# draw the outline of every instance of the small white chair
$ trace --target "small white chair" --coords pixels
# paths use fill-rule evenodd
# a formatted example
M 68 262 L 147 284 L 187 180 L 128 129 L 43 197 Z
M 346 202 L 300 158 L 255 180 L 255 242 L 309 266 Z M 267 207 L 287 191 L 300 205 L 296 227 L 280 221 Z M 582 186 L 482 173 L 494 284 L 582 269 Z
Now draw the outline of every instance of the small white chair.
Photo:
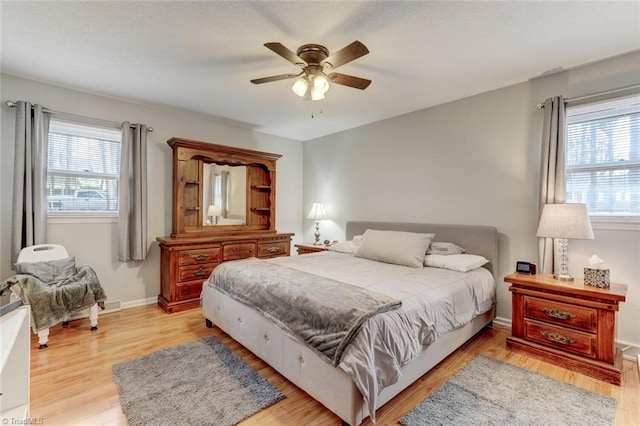
M 62 259 L 69 257 L 68 253 L 64 246 L 56 244 L 41 244 L 23 248 L 20 252 L 17 259 L 17 263 L 31 263 L 48 261 Z M 89 307 L 89 315 L 91 327 L 91 331 L 97 330 L 98 326 L 98 307 L 97 303 Z M 38 331 L 39 345 L 39 349 L 43 349 L 48 347 L 49 328 Z M 61 326 L 68 327 L 68 321 L 64 321 Z

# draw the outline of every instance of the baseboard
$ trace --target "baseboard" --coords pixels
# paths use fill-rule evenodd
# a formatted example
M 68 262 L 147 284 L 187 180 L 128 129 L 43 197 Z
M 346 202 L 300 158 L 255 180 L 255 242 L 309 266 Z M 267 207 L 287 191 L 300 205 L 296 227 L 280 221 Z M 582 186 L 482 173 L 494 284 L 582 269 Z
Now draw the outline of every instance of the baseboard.
M 495 317 L 494 319 L 494 323 L 511 329 L 512 323 L 511 319 L 502 317 Z
M 636 362 L 638 357 L 640 354 L 640 346 L 636 344 L 631 343 L 622 341 L 617 341 L 617 345 L 619 349 L 623 352 L 623 358 L 629 360 Z
M 122 309 L 126 309 L 141 306 L 153 304 L 155 304 L 159 301 L 157 297 L 150 297 L 152 298 L 141 299 L 122 303 Z
M 122 311 L 124 309 L 153 304 L 157 303 L 157 297 L 152 297 L 154 298 L 150 298 L 135 300 L 133 301 L 123 302 L 120 300 L 109 300 L 105 301 L 105 309 L 98 312 L 100 316 L 101 315 Z M 87 309 L 74 313 L 70 320 L 74 320 L 81 319 L 90 317 Z
M 639 354 L 640 356 L 640 346 L 636 344 L 617 340 L 617 346 L 623 353 L 623 358 L 632 361 L 636 361 Z M 508 318 L 500 317 L 494 317 L 494 323 L 511 329 L 512 324 L 512 320 Z
M 98 315 L 108 314 L 109 313 L 118 312 L 122 310 L 122 302 L 119 300 L 106 300 L 105 303 L 105 310 L 98 310 Z M 71 316 L 70 320 L 75 320 L 87 318 L 89 317 L 89 309 L 84 309 L 76 312 Z

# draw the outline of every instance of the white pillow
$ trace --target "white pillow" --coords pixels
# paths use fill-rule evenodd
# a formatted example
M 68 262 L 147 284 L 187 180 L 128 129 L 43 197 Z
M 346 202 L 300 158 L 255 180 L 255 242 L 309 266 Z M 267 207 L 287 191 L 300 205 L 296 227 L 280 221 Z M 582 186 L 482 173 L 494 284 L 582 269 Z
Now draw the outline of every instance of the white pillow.
M 346 241 L 342 242 L 336 243 L 330 246 L 328 246 L 328 250 L 333 251 L 344 253 L 353 254 L 353 253 L 357 247 L 353 241 Z
M 482 256 L 469 254 L 462 254 L 444 255 L 434 254 L 425 256 L 425 266 L 443 268 L 463 272 L 467 272 L 479 268 L 489 262 L 487 259 Z
M 362 240 L 354 252 L 354 256 L 382 262 L 390 263 L 418 268 L 422 268 L 426 251 L 435 234 L 424 234 L 407 232 L 374 230 L 368 229 L 363 235 Z
M 361 243 L 362 239 L 362 235 L 357 235 L 352 237 L 354 238 L 352 239 L 353 243 L 357 246 Z
M 447 242 L 432 242 L 427 250 L 427 254 L 439 254 L 444 255 L 461 254 L 465 254 L 465 249 L 453 243 Z

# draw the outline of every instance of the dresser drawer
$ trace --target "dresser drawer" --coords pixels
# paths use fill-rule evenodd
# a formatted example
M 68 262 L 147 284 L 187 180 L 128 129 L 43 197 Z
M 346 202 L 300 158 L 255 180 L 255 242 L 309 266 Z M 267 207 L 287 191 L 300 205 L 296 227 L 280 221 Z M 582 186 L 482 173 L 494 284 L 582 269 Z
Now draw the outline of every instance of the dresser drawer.
M 223 259 L 224 261 L 240 259 L 256 256 L 256 243 L 240 243 L 238 244 L 228 244 L 223 247 Z
M 563 351 L 570 352 L 592 358 L 596 357 L 596 335 L 582 332 L 535 321 L 525 320 L 525 339 L 537 342 L 541 344 L 559 349 Z
M 203 282 L 201 281 L 195 281 L 197 282 L 177 283 L 176 288 L 177 293 L 176 298 L 179 301 L 183 300 L 187 300 L 199 297 L 201 293 Z
M 285 256 L 289 255 L 290 242 L 272 242 L 274 243 L 260 244 L 258 246 L 258 257 L 262 258 L 280 256 Z
M 215 267 L 219 263 L 211 263 L 207 264 L 199 264 L 186 266 L 182 266 L 178 268 L 178 281 L 181 282 L 195 280 L 204 280 L 208 278 Z
M 221 250 L 219 246 L 214 248 L 210 248 L 197 250 L 185 250 L 180 252 L 178 256 L 178 263 L 180 266 L 185 265 L 190 265 L 194 264 L 203 263 L 220 262 L 220 258 Z
M 533 297 L 525 296 L 524 301 L 524 312 L 525 317 L 590 332 L 596 332 L 597 326 L 597 309 L 562 303 Z

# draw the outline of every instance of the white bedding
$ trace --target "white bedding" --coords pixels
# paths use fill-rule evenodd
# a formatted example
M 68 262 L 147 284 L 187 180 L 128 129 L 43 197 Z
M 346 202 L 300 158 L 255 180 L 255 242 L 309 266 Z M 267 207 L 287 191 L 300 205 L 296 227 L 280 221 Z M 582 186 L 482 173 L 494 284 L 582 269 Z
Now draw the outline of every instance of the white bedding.
M 436 341 L 438 337 L 469 322 L 473 318 L 491 309 L 495 299 L 495 281 L 490 272 L 483 268 L 464 273 L 440 268 L 414 268 L 372 261 L 333 251 L 328 251 L 301 256 L 283 257 L 266 260 L 286 266 L 361 287 L 402 300 L 403 304 L 400 309 L 376 315 L 365 322 L 360 332 L 346 351 L 339 367 L 352 377 L 373 417 L 376 399 L 381 390 L 395 383 L 400 377 L 400 368 L 419 354 L 423 347 Z

